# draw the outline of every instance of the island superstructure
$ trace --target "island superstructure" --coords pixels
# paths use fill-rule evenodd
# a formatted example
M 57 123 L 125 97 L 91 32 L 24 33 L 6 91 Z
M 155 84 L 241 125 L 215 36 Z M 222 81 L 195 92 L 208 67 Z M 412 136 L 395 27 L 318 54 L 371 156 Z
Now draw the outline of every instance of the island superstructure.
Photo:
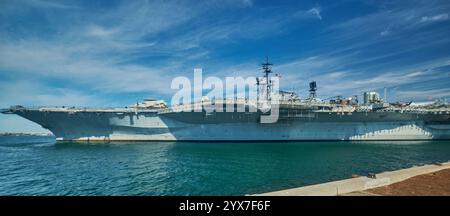
M 276 103 L 279 108 L 279 116 L 276 122 L 267 124 L 261 123 L 261 117 L 267 114 L 262 111 L 261 102 L 246 98 L 240 99 L 218 99 L 211 102 L 208 98 L 189 104 L 168 107 L 164 101 L 148 99 L 129 107 L 119 108 L 44 107 L 35 107 L 13 106 L 1 111 L 5 114 L 15 114 L 39 124 L 53 133 L 60 140 L 97 141 L 279 141 L 302 140 L 417 140 L 450 139 L 450 105 L 443 101 L 425 104 L 403 103 L 389 103 L 374 91 L 364 93 L 364 102 L 359 101 L 357 96 L 345 98 L 339 96 L 323 100 L 316 98 L 317 84 L 314 80 L 309 85 L 309 96 L 303 99 L 294 92 L 288 91 L 274 91 L 270 89 L 269 75 L 271 71 L 271 65 L 268 61 L 263 64 L 264 77 L 257 79 L 258 89 L 267 89 L 258 92 L 258 97 L 277 98 L 276 102 L 268 100 L 271 104 Z M 204 108 L 213 105 L 225 106 L 230 103 L 246 107 L 243 112 L 236 109 L 232 112 L 207 112 Z M 200 112 L 194 112 L 190 109 L 196 106 L 203 107 Z M 253 108 L 257 112 L 250 112 Z

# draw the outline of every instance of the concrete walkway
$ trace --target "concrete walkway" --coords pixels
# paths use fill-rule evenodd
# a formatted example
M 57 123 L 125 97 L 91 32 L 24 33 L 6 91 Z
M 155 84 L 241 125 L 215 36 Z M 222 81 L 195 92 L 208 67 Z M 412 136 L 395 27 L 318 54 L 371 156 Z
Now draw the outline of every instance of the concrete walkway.
M 415 176 L 434 172 L 450 168 L 450 162 L 445 162 L 447 163 L 418 166 L 400 170 L 376 174 L 376 178 L 360 177 L 342 180 L 320 184 L 284 190 L 260 194 L 254 194 L 257 196 L 324 196 L 347 195 L 370 195 L 361 191 L 374 188 L 388 185 L 402 181 Z

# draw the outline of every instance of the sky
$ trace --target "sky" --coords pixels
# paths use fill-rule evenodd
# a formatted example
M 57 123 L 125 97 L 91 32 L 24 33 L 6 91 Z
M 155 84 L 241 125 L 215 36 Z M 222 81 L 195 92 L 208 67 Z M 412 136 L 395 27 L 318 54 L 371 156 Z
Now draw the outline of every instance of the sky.
M 389 101 L 427 101 L 450 97 L 450 1 L 416 0 L 384 1 L 367 0 L 319 1 L 198 0 L 162 1 L 106 1 L 0 0 L 0 109 L 19 104 L 29 106 L 53 106 L 124 107 L 146 98 L 160 98 L 169 102 L 175 91 L 170 88 L 171 80 L 177 76 L 192 77 L 194 68 L 203 68 L 203 76 L 254 76 L 261 75 L 260 65 L 267 55 L 274 65 L 273 70 L 281 75 L 280 85 L 282 89 L 295 91 L 303 98 L 308 96 L 308 82 L 317 80 L 319 98 L 327 98 L 338 95 L 346 96 L 359 95 L 366 91 L 373 90 L 383 93 L 383 87 L 387 88 Z M 16 116 L 0 114 L 0 132 L 40 132 L 46 131 L 36 124 Z

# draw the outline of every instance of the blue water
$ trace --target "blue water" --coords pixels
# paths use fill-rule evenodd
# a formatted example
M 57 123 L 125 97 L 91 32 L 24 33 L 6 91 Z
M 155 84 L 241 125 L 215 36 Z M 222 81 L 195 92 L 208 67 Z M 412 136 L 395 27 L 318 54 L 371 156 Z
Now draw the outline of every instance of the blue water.
M 254 143 L 229 143 L 149 142 L 96 144 L 82 143 L 57 143 L 52 139 L 44 137 L 0 137 L 0 195 L 242 195 L 266 192 L 348 178 L 353 174 L 365 175 L 370 172 L 379 172 L 409 167 L 421 164 L 450 161 L 450 141 L 413 141 L 391 142 L 276 142 Z

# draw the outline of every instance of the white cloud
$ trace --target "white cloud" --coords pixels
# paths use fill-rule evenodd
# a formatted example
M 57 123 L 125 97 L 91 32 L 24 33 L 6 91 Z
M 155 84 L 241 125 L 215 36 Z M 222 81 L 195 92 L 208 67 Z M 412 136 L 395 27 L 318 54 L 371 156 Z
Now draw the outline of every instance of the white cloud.
M 300 10 L 295 13 L 294 13 L 293 17 L 299 19 L 315 19 L 322 20 L 321 11 L 322 11 L 321 7 L 314 7 L 307 10 Z
M 371 65 L 356 68 L 346 65 L 350 62 L 357 64 L 364 61 L 366 59 L 358 59 L 354 53 L 347 55 L 323 55 L 310 57 L 281 64 L 274 67 L 274 72 L 282 74 L 281 85 L 282 88 L 289 88 L 292 86 L 296 88 L 301 96 L 307 96 L 308 82 L 313 80 L 317 81 L 319 88 L 319 97 L 324 98 L 339 95 L 350 95 L 361 94 L 365 91 L 380 89 L 384 87 L 391 89 L 399 86 L 408 85 L 410 88 L 419 86 L 421 83 L 436 80 L 444 80 L 448 78 L 448 74 L 433 69 L 441 67 L 448 66 L 448 58 L 443 58 L 413 63 L 406 65 L 401 65 L 394 67 L 390 67 L 379 69 L 372 73 Z M 390 99 L 401 99 L 399 94 L 399 97 Z M 421 98 L 421 95 L 416 96 Z
M 253 34 L 251 28 L 243 28 L 239 26 L 256 23 L 253 19 L 240 22 L 236 22 L 190 29 L 165 37 L 150 41 L 157 33 L 175 31 L 180 24 L 192 19 L 213 6 L 205 6 L 195 5 L 188 7 L 183 2 L 139 2 L 127 3 L 113 10 L 107 10 L 100 14 L 86 15 L 87 20 L 76 25 L 67 25 L 64 30 L 50 41 L 36 38 L 23 38 L 19 40 L 4 38 L 0 44 L 0 69 L 37 77 L 41 79 L 50 78 L 67 79 L 71 83 L 77 85 L 86 85 L 87 89 L 99 90 L 109 92 L 144 92 L 162 94 L 169 94 L 171 78 L 181 73 L 190 72 L 191 68 L 181 68 L 181 65 L 194 59 L 203 58 L 208 55 L 209 51 L 201 48 L 200 43 L 226 39 L 231 34 L 236 35 Z M 168 60 L 163 63 L 155 64 L 128 63 L 139 56 L 168 55 Z M 102 25 L 102 20 L 107 20 L 110 25 Z M 171 60 L 170 55 L 181 60 Z M 39 97 L 45 101 L 49 97 Z M 246 29 L 245 33 L 238 29 Z M 261 31 L 255 30 L 255 35 Z
M 408 98 L 419 98 L 423 100 L 434 100 L 442 98 L 450 98 L 450 88 L 443 88 L 439 89 L 431 89 L 411 90 L 404 90 L 396 92 L 397 97 Z
M 5 43 L 0 43 L 0 68 L 5 71 L 11 71 L 29 77 L 33 77 L 38 81 L 50 78 L 64 80 L 76 86 L 83 85 L 85 90 L 100 91 L 104 93 L 131 92 L 148 92 L 148 94 L 167 94 L 170 90 L 170 86 L 171 75 L 182 72 L 178 70 L 177 65 L 173 64 L 168 66 L 146 66 L 134 64 L 121 64 L 117 61 L 121 59 L 109 58 L 102 53 L 93 53 L 89 51 L 94 44 L 88 44 L 86 48 L 73 45 L 66 45 L 55 43 L 50 43 L 39 41 L 23 41 L 25 42 Z M 37 99 L 42 99 L 42 101 L 49 102 L 50 95 L 42 95 Z M 20 91 L 34 96 L 35 91 Z M 70 94 L 65 96 L 71 96 L 76 97 L 76 95 Z M 1 92 L 11 92 L 14 90 L 9 90 Z
M 0 81 L 0 91 L 4 92 L 8 92 L 8 94 L 0 94 L 0 107 L 8 107 L 11 105 L 18 104 L 30 106 L 42 106 L 46 105 L 51 106 L 98 106 L 104 104 L 106 100 L 94 95 L 74 90 L 47 86 L 42 83 L 37 79 L 29 79 L 25 80 L 21 79 L 22 80 L 4 81 Z
M 319 7 L 314 7 L 310 9 L 307 12 L 307 13 L 316 17 L 317 19 L 322 20 L 321 12 L 321 8 Z
M 380 32 L 381 37 L 382 36 L 386 36 L 390 34 L 391 32 L 391 25 L 389 25 L 384 31 Z
M 449 19 L 449 17 L 447 13 L 442 13 L 444 14 L 440 14 L 433 16 L 423 16 L 420 20 L 421 23 L 432 22 L 440 21 L 444 21 Z
M 395 36 L 399 39 L 403 41 L 404 35 L 417 34 L 419 28 L 422 28 L 424 23 L 429 23 L 435 21 L 448 20 L 448 13 L 438 13 L 443 10 L 449 9 L 449 5 L 435 4 L 430 4 L 426 2 L 414 2 L 413 7 L 403 4 L 393 4 L 388 8 L 383 8 L 372 13 L 355 17 L 345 21 L 337 23 L 326 28 L 325 32 L 335 40 L 329 40 L 330 43 L 352 41 L 352 44 L 356 45 L 355 40 L 361 41 L 360 44 L 366 45 L 369 43 L 379 42 L 388 39 L 393 39 L 390 37 L 378 37 L 391 35 L 395 31 Z M 429 16 L 429 14 L 439 14 L 434 16 Z M 430 38 L 435 35 L 429 35 Z M 429 38 L 431 42 L 434 40 Z
M 103 27 L 96 25 L 92 25 L 88 27 L 87 31 L 87 35 L 103 38 L 108 37 L 112 35 L 117 32 L 116 30 L 112 29 L 107 29 Z
M 326 78 L 333 79 L 341 79 L 349 74 L 348 73 L 348 72 L 343 71 L 339 71 L 337 72 L 333 72 L 326 75 L 328 77 Z
M 286 16 L 250 17 L 239 21 L 226 19 L 221 22 L 186 28 L 181 31 L 175 31 L 187 24 L 193 23 L 207 11 L 213 10 L 218 5 L 195 6 L 189 7 L 183 2 L 146 2 L 142 4 L 134 2 L 125 4 L 100 14 L 93 14 L 76 25 L 70 25 L 52 41 L 41 39 L 2 40 L 0 44 L 0 69 L 36 76 L 43 79 L 48 78 L 68 79 L 74 85 L 84 85 L 88 89 L 105 92 L 147 92 L 151 94 L 167 94 L 171 78 L 179 74 L 192 72 L 192 68 L 181 68 L 190 66 L 189 61 L 196 59 L 205 59 L 215 51 L 206 48 L 205 44 L 213 42 L 223 43 L 238 38 L 253 38 L 275 33 L 276 29 L 287 23 Z M 328 55 L 300 60 L 279 66 L 280 72 L 291 71 L 288 75 L 283 75 L 284 80 L 302 80 L 323 75 L 333 78 L 351 77 L 352 71 L 348 71 L 340 66 L 356 60 L 349 58 L 328 58 Z M 391 25 L 402 26 L 401 23 L 409 23 L 405 17 L 420 17 L 424 12 L 413 14 L 409 11 L 385 11 L 375 14 L 353 19 L 340 26 L 342 31 L 347 33 L 352 37 L 356 34 L 374 29 L 376 35 L 386 35 L 390 33 Z M 170 56 L 166 62 L 157 64 L 150 63 L 146 64 L 130 63 L 135 59 L 149 56 Z M 320 6 L 301 11 L 296 15 L 306 18 L 322 19 Z M 236 68 L 236 71 L 250 71 L 253 76 L 257 70 L 256 63 L 244 68 Z M 216 66 L 219 72 L 229 70 L 223 69 L 226 65 Z M 40 96 L 41 100 L 50 101 L 50 96 Z M 346 47 L 346 49 L 356 49 L 361 47 Z M 160 34 L 168 34 L 164 37 L 156 37 Z M 342 75 L 334 71 L 345 71 Z M 386 23 L 393 22 L 386 28 Z M 358 61 L 370 60 L 366 58 Z M 246 4 L 245 0 L 239 2 Z M 356 33 L 351 30 L 358 29 Z M 344 34 L 333 34 L 341 36 Z M 297 79 L 286 79 L 292 77 Z
M 253 1 L 251 0 L 243 0 L 243 5 L 246 7 L 252 7 L 253 5 Z
M 65 4 L 60 2 L 55 1 L 43 0 L 27 0 L 23 2 L 30 4 L 30 6 L 46 8 L 65 9 L 78 9 L 78 7 L 74 5 Z
M 171 79 L 177 75 L 191 72 L 192 68 L 187 67 L 192 60 L 206 58 L 211 51 L 202 47 L 203 43 L 207 43 L 219 41 L 223 43 L 228 40 L 241 37 L 256 38 L 275 32 L 276 28 L 284 22 L 282 16 L 271 16 L 270 18 L 252 17 L 242 20 L 225 20 L 219 24 L 213 23 L 194 28 L 178 31 L 187 22 L 199 16 L 204 12 L 215 8 L 217 6 L 208 4 L 205 6 L 195 5 L 188 7 L 183 2 L 133 2 L 122 5 L 117 8 L 105 11 L 101 14 L 84 14 L 85 19 L 74 25 L 65 25 L 59 34 L 54 36 L 51 40 L 35 38 L 22 38 L 18 40 L 10 38 L 2 39 L 0 45 L 0 69 L 45 79 L 49 78 L 66 79 L 73 85 L 85 85 L 87 90 L 98 90 L 104 92 L 147 92 L 151 94 L 167 94 L 171 92 L 169 86 Z M 163 56 L 168 60 L 161 63 L 129 63 L 136 59 L 150 56 Z M 162 33 L 167 33 L 167 37 L 155 37 Z

